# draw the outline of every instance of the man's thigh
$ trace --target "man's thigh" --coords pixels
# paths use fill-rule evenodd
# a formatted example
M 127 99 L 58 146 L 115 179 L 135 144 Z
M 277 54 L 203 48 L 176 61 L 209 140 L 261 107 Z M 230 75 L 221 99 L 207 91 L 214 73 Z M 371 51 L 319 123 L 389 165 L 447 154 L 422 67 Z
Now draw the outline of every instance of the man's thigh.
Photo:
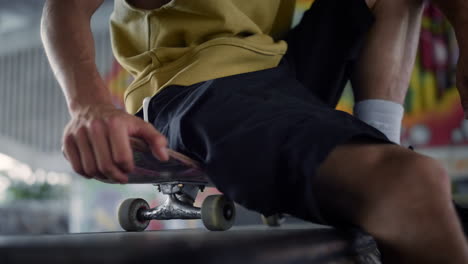
M 323 216 L 328 223 L 339 225 L 345 223 L 363 224 L 370 213 L 383 215 L 396 214 L 398 209 L 416 207 L 422 202 L 429 199 L 428 194 L 440 197 L 449 197 L 451 193 L 427 193 L 431 188 L 439 190 L 448 190 L 449 179 L 442 165 L 436 160 L 395 144 L 382 144 L 369 139 L 361 140 L 352 140 L 333 149 L 318 169 L 313 182 L 316 198 Z M 447 199 L 447 206 L 451 206 L 451 201 Z

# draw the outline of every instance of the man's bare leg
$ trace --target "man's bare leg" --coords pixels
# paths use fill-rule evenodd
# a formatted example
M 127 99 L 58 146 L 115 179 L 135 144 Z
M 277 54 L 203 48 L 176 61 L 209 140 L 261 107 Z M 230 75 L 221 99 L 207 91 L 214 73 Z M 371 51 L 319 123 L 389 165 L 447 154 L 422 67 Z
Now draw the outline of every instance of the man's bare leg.
M 420 33 L 423 4 L 423 0 L 365 0 L 368 4 L 375 16 L 376 20 L 369 33 L 357 66 L 352 82 L 356 100 L 359 101 L 369 99 L 381 99 L 403 104 L 407 91 L 417 51 Z
M 337 147 L 320 167 L 315 184 L 318 202 L 326 219 L 345 221 L 355 224 L 376 238 L 383 257 L 383 263 L 426 263 L 468 263 L 468 247 L 451 200 L 450 182 L 447 174 L 438 162 L 397 145 L 362 143 L 355 142 Z
M 325 216 L 331 219 L 345 220 L 362 228 L 375 237 L 382 252 L 384 263 L 468 263 L 468 247 L 452 203 L 449 177 L 440 164 L 436 161 L 396 145 L 390 145 L 356 142 L 337 147 L 320 167 L 316 182 L 317 198 Z M 370 32 L 353 79 L 356 100 L 378 99 L 387 100 L 402 104 L 407 91 L 417 49 L 423 3 L 419 0 L 365 0 L 376 16 L 376 22 Z
M 366 0 L 375 16 L 376 20 L 368 35 L 360 58 L 352 78 L 352 83 L 356 101 L 353 114 L 358 118 L 381 131 L 393 142 L 400 143 L 401 125 L 404 112 L 403 103 L 409 84 L 418 45 L 423 6 L 423 0 Z

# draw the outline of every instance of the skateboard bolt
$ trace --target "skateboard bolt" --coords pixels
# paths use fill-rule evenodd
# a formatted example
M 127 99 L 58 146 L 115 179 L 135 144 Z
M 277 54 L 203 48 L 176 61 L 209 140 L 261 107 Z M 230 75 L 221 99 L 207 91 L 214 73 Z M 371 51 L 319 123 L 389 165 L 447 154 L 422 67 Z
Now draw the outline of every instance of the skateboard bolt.
M 230 206 L 226 205 L 223 209 L 223 214 L 226 220 L 227 218 L 228 220 L 232 218 L 234 213 L 233 208 Z

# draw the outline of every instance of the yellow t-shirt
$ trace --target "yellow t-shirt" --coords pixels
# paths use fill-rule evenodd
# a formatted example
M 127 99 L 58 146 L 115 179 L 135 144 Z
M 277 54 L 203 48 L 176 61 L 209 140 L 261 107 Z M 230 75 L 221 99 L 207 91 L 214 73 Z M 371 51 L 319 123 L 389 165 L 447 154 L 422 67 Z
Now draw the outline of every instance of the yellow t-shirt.
M 144 10 L 133 7 L 124 0 L 115 0 L 115 6 L 110 23 L 112 45 L 115 57 L 123 67 L 136 78 L 125 91 L 124 100 L 127 112 L 134 114 L 141 109 L 143 98 L 154 95 L 169 85 L 179 85 L 186 86 L 212 79 L 276 67 L 287 49 L 287 43 L 278 39 L 290 28 L 295 0 L 173 0 L 160 8 L 152 10 Z

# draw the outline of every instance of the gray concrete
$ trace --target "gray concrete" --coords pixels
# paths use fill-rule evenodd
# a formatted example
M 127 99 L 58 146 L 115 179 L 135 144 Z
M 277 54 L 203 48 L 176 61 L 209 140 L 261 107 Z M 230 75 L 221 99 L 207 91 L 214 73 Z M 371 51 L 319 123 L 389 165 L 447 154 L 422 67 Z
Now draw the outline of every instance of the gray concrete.
M 369 237 L 357 232 L 343 232 L 328 228 L 318 228 L 308 225 L 294 225 L 281 228 L 270 228 L 261 226 L 243 227 L 224 232 L 211 232 L 201 229 L 191 230 L 156 231 L 137 233 L 127 233 L 123 232 L 107 233 L 72 234 L 44 236 L 0 236 L 0 263 L 154 263 L 240 263 L 244 264 L 255 263 L 354 263 L 373 264 L 380 263 L 374 241 Z

